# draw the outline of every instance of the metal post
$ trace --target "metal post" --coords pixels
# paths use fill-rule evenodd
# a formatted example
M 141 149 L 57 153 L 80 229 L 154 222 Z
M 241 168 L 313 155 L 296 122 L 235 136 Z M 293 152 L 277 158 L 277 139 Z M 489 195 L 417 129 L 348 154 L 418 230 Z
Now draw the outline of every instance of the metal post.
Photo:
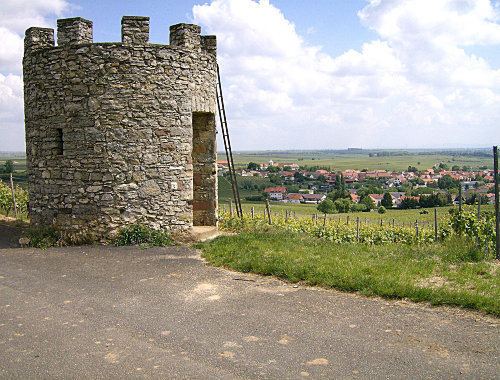
M 251 208 L 251 218 L 254 219 L 255 214 L 255 210 L 253 206 Z
M 495 223 L 496 227 L 495 232 L 496 230 L 496 259 L 500 261 L 500 226 L 499 193 L 499 176 L 498 169 L 499 171 L 498 164 L 498 147 L 494 145 L 493 149 L 494 159 L 494 183 L 495 205 Z
M 438 239 L 438 221 L 437 212 L 437 208 L 434 208 L 434 233 L 435 241 L 439 240 Z
M 18 217 L 17 206 L 15 195 L 14 183 L 13 182 L 13 176 L 11 172 L 10 174 L 10 184 L 12 196 L 12 201 L 14 210 L 14 214 L 16 218 Z

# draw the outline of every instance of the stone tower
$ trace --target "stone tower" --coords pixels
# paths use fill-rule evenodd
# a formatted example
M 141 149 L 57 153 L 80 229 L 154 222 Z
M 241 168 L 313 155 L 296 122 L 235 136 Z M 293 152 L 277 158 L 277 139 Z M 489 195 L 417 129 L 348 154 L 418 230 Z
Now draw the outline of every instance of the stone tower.
M 215 125 L 216 99 L 216 36 L 201 36 L 199 25 L 179 24 L 170 27 L 170 45 L 149 43 L 149 18 L 125 16 L 122 20 L 122 42 L 94 43 L 92 22 L 81 18 L 60 19 L 57 23 L 57 47 L 54 40 L 54 29 L 30 27 L 26 32 L 23 64 L 27 161 L 28 165 L 31 221 L 33 225 L 53 225 L 68 236 L 86 234 L 100 240 L 106 239 L 121 227 L 137 222 L 156 228 L 185 231 L 196 225 L 216 226 L 217 191 Z

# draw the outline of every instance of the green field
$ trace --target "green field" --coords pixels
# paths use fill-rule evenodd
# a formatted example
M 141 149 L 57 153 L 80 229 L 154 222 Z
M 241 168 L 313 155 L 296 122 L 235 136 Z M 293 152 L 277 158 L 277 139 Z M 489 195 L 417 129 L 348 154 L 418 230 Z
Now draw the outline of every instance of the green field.
M 251 153 L 239 152 L 234 153 L 235 164 L 241 166 L 246 166 L 249 162 L 266 163 L 270 160 L 283 163 L 296 163 L 302 166 L 320 166 L 329 167 L 333 170 L 358 169 L 400 171 L 406 170 L 410 166 L 414 166 L 420 170 L 428 169 L 441 162 L 446 163 L 450 168 L 454 165 L 458 165 L 462 167 L 466 165 L 476 169 L 482 166 L 492 167 L 493 163 L 492 158 L 482 157 L 439 154 L 419 154 L 417 153 L 409 155 L 374 157 L 369 157 L 368 153 L 352 154 L 339 154 L 318 152 L 295 152 L 291 151 L 278 154 L 271 151 Z

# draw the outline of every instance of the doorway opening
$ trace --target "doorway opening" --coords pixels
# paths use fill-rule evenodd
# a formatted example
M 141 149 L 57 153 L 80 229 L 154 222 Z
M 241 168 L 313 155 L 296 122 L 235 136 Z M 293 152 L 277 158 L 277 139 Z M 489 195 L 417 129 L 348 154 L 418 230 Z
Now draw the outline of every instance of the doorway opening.
M 212 113 L 194 112 L 192 116 L 193 137 L 192 144 L 193 186 L 193 226 L 217 226 L 217 178 L 216 155 L 216 134 L 215 115 Z

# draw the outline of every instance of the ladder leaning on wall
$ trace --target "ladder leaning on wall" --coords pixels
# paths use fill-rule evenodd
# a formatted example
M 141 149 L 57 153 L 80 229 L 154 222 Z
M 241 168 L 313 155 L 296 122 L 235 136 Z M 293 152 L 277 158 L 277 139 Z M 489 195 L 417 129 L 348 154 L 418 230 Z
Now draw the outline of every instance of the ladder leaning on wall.
M 229 172 L 233 196 L 235 203 L 236 208 L 237 216 L 241 218 L 243 216 L 239 192 L 236 175 L 228 129 L 221 84 L 219 69 L 219 67 L 217 64 L 217 83 L 216 90 L 218 111 L 222 133 Z

